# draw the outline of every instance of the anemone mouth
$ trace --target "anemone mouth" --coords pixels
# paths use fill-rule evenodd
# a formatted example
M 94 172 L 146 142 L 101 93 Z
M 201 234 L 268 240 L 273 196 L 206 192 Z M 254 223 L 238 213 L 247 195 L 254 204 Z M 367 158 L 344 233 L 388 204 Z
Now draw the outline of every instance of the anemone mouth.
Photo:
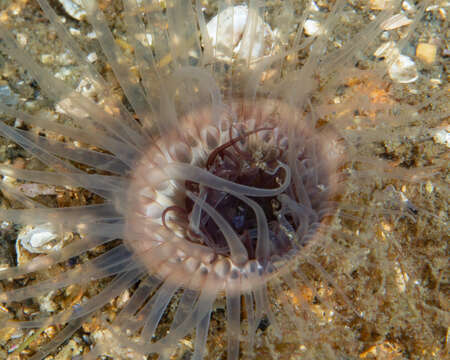
M 343 159 L 342 145 L 334 132 L 325 127 L 314 126 L 309 121 L 308 115 L 279 101 L 266 99 L 249 102 L 240 99 L 219 108 L 205 107 L 183 117 L 178 126 L 156 140 L 138 161 L 131 182 L 127 204 L 125 242 L 152 274 L 187 288 L 205 290 L 206 278 L 213 277 L 215 281 L 207 281 L 213 292 L 222 291 L 232 286 L 241 291 L 247 291 L 261 285 L 288 266 L 299 253 L 314 240 L 322 223 L 336 212 L 332 202 L 338 195 L 338 180 Z

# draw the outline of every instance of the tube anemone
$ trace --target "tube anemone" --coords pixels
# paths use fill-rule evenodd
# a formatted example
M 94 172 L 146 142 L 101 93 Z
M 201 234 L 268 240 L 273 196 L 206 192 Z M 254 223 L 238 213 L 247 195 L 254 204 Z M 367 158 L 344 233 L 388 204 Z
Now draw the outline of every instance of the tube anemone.
M 119 358 L 265 358 L 281 356 L 314 359 L 365 357 L 391 349 L 415 354 L 442 354 L 446 311 L 441 301 L 445 262 L 446 207 L 445 150 L 437 140 L 446 111 L 447 87 L 434 81 L 434 89 L 403 102 L 399 91 L 413 91 L 412 83 L 428 79 L 402 51 L 419 40 L 423 14 L 435 11 L 419 2 L 405 14 L 396 0 L 362 10 L 344 0 L 321 4 L 288 1 L 280 3 L 220 1 L 203 9 L 201 1 L 119 1 L 111 3 L 83 0 L 77 11 L 65 9 L 80 21 L 69 19 L 62 8 L 55 9 L 45 0 L 37 0 L 41 8 L 9 2 L 0 14 L 0 46 L 2 71 L 8 82 L 5 100 L 0 103 L 0 132 L 10 150 L 0 166 L 4 247 L 16 240 L 16 264 L 9 264 L 0 272 L 4 353 L 40 360 L 51 354 L 95 359 L 104 355 Z M 31 33 L 20 28 L 29 15 L 37 17 L 27 30 L 37 29 L 59 48 L 46 55 L 27 45 Z M 425 255 L 426 268 L 416 262 L 421 243 L 429 244 Z M 401 145 L 417 146 L 413 160 L 406 150 Z M 32 86 L 14 80 L 14 72 L 21 74 Z M 402 333 L 417 328 L 409 342 Z M 434 142 L 432 151 L 418 144 Z

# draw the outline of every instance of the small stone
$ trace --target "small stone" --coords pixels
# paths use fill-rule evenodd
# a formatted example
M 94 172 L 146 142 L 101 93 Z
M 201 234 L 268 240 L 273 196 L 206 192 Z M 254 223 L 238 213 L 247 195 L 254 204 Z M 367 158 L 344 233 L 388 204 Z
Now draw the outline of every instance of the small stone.
M 82 353 L 83 349 L 82 345 L 77 344 L 72 338 L 66 345 L 65 344 L 59 353 L 55 356 L 55 360 L 62 360 L 71 359 L 75 358 Z
M 128 359 L 145 360 L 147 357 L 137 352 L 132 349 L 123 348 L 118 346 L 109 346 L 115 342 L 114 335 L 110 330 L 106 329 L 99 329 L 91 332 L 91 337 L 97 345 L 104 347 L 107 352 L 104 354 L 116 359 Z
M 450 133 L 445 129 L 440 129 L 442 130 L 438 130 L 433 137 L 433 139 L 436 143 L 445 145 L 448 147 L 450 147 Z
M 89 39 L 96 39 L 97 37 L 97 35 L 95 31 L 91 31 L 93 32 L 90 32 L 85 36 Z
M 58 307 L 56 303 L 52 300 L 56 292 L 52 291 L 51 292 L 43 296 L 38 297 L 39 306 L 40 310 L 49 313 L 57 311 Z
M 318 35 L 322 32 L 322 28 L 319 22 L 314 20 L 309 19 L 305 21 L 304 30 L 305 30 L 305 34 L 310 36 L 314 36 Z
M 402 2 L 402 9 L 409 13 L 412 13 L 416 12 L 416 7 L 409 1 L 406 0 Z
M 75 62 L 69 51 L 67 49 L 67 51 L 57 56 L 57 60 L 60 65 L 65 65 L 65 66 L 73 64 Z
M 430 65 L 434 63 L 436 58 L 437 50 L 437 49 L 436 45 L 428 43 L 419 43 L 416 48 L 416 57 L 424 63 L 428 65 Z
M 54 74 L 55 77 L 61 80 L 65 80 L 69 78 L 72 74 L 72 70 L 70 68 L 64 67 L 59 70 L 59 71 Z
M 24 334 L 23 330 L 21 329 L 16 329 L 12 327 L 3 327 L 1 328 L 0 329 L 0 344 L 4 345 L 5 344 L 12 339 L 14 339 L 21 338 Z M 10 316 L 9 313 L 6 313 L 2 311 L 2 316 L 6 319 Z
M 370 3 L 370 8 L 373 10 L 383 10 L 387 8 L 392 2 L 392 0 L 371 0 Z
M 70 29 L 69 27 L 69 31 L 71 35 L 75 36 L 79 36 L 81 35 L 81 31 L 79 29 L 71 27 Z
M 14 126 L 15 128 L 19 128 L 19 129 L 23 127 L 24 125 L 24 123 L 22 119 L 16 118 L 14 122 Z
M 28 41 L 27 36 L 25 34 L 19 33 L 18 33 L 16 38 L 17 38 L 18 43 L 23 47 L 25 47 L 27 45 Z
M 153 39 L 151 34 L 149 33 L 139 33 L 135 35 L 135 38 L 140 42 L 142 46 L 147 47 L 151 46 L 153 42 Z
M 92 52 L 88 54 L 87 57 L 86 56 L 88 62 L 93 63 L 98 60 L 98 57 L 96 53 L 94 52 Z
M 44 64 L 52 64 L 54 61 L 54 56 L 51 54 L 42 54 L 41 57 L 41 62 Z
M 6 82 L 4 83 L 0 82 L 0 101 L 2 104 L 9 105 L 15 105 L 18 103 L 19 97 L 16 93 L 13 92 Z

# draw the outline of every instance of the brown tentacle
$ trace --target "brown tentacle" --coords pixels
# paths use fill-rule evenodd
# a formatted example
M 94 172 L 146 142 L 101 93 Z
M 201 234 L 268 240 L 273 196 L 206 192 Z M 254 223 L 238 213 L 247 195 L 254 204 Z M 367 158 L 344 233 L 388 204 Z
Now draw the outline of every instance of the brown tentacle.
M 269 130 L 273 130 L 273 127 L 264 127 L 247 132 L 242 135 L 235 138 L 223 144 L 212 151 L 207 160 L 206 167 L 208 169 L 210 168 L 214 161 L 218 154 L 219 155 L 224 150 L 251 135 L 260 131 Z
M 163 225 L 166 229 L 170 230 L 166 223 L 166 219 L 165 218 L 168 212 L 171 211 L 175 211 L 181 213 L 186 220 L 188 219 L 188 215 L 185 209 L 181 207 L 174 205 L 173 206 L 167 207 L 163 212 L 161 216 Z

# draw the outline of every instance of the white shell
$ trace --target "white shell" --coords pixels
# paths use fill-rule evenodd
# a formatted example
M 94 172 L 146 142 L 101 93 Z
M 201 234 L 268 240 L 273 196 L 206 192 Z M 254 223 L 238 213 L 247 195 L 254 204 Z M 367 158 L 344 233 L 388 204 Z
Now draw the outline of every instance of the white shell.
M 445 129 L 440 129 L 442 130 L 438 130 L 433 137 L 433 140 L 437 143 L 445 145 L 449 148 L 450 148 L 450 133 Z
M 381 24 L 380 27 L 384 30 L 393 30 L 398 28 L 404 26 L 408 25 L 412 23 L 412 20 L 408 18 L 405 14 L 400 13 L 393 16 L 388 19 Z
M 419 75 L 415 62 L 409 57 L 405 55 L 400 54 L 400 52 L 393 42 L 389 41 L 381 45 L 374 53 L 375 56 L 380 57 L 385 57 L 385 60 L 389 65 L 388 73 L 392 80 L 399 83 L 411 83 L 417 80 Z
M 391 65 L 388 72 L 392 80 L 401 83 L 412 83 L 418 79 L 418 73 L 416 65 L 414 61 L 410 57 L 403 55 L 399 55 L 395 61 Z
M 58 249 L 62 246 L 61 242 L 55 244 L 55 240 L 58 240 L 58 235 L 52 230 L 50 226 L 46 225 L 40 225 L 33 228 L 31 227 L 26 227 L 23 231 L 19 233 L 17 240 L 17 244 L 19 244 L 30 253 L 47 253 Z
M 86 11 L 83 9 L 81 0 L 59 0 L 65 11 L 73 18 L 77 20 L 81 20 L 85 18 L 86 16 Z
M 270 45 L 266 47 L 266 44 L 272 44 L 273 38 L 273 34 L 269 25 L 265 23 L 259 15 L 255 14 L 249 14 L 249 8 L 245 5 L 238 5 L 240 6 L 229 7 L 224 10 L 214 17 L 207 23 L 206 27 L 210 40 L 211 44 L 214 49 L 214 56 L 223 61 L 231 62 L 233 57 L 245 60 L 249 60 L 250 63 L 260 58 L 270 51 Z

